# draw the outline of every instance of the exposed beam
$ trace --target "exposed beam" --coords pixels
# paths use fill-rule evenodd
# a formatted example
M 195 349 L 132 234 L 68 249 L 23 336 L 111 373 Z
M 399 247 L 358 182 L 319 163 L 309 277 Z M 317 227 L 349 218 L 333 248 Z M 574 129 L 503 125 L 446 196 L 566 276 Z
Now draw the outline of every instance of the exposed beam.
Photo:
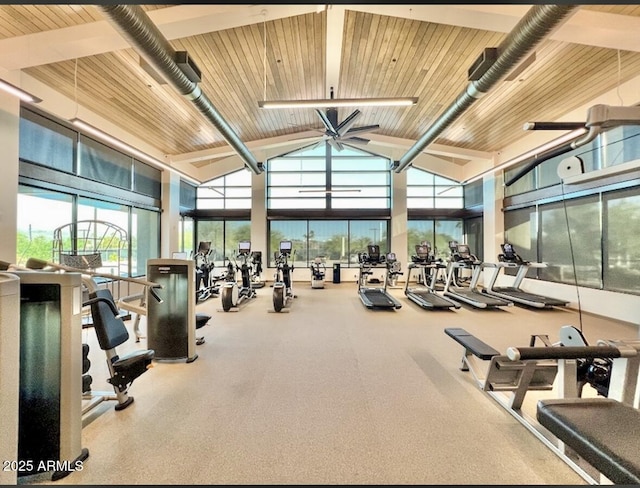
M 504 33 L 510 32 L 520 19 L 530 9 L 531 5 L 455 5 L 451 4 L 427 5 L 394 5 L 356 4 L 354 5 L 342 5 L 345 9 L 381 15 L 413 19 L 422 21 Z M 640 30 L 640 17 L 600 12 L 579 8 L 570 18 L 549 35 L 548 39 L 605 48 L 640 52 L 640 38 L 637 34 Z
M 252 141 L 245 144 L 253 150 L 292 146 L 299 146 L 322 139 L 317 131 L 307 131 L 299 133 Z M 176 155 L 167 156 L 167 160 L 172 164 L 193 163 L 232 156 L 236 154 L 228 145 L 220 147 Z M 467 160 L 492 160 L 493 153 L 478 151 L 439 144 L 431 144 L 424 153 L 451 158 L 457 158 Z M 368 136 L 372 147 L 396 148 L 405 150 L 416 142 L 415 141 L 372 133 Z
M 341 56 L 343 23 L 345 10 L 352 10 L 504 33 L 509 32 L 531 6 L 525 5 L 395 5 L 356 4 L 352 5 L 332 5 L 327 8 L 327 28 L 326 91 L 331 86 L 337 87 Z M 128 48 L 127 43 L 113 29 L 106 20 L 52 30 L 0 40 L 0 66 L 9 71 L 58 62 Z M 319 11 L 319 5 L 245 5 L 189 4 L 148 11 L 149 16 L 169 40 L 238 27 L 255 23 Z M 640 17 L 629 16 L 578 9 L 571 18 L 550 35 L 549 39 L 607 48 L 640 52 Z
M 0 66 L 9 71 L 47 64 L 129 48 L 128 44 L 113 27 L 105 20 L 0 40 Z M 166 38 L 170 40 L 239 27 L 269 20 L 316 12 L 316 6 L 312 5 L 214 5 L 191 4 L 170 7 L 149 11 L 148 15 Z
M 342 52 L 344 25 L 345 7 L 338 5 L 332 5 L 327 9 L 326 30 L 326 37 L 325 98 L 331 99 L 331 89 L 333 86 L 335 93 L 335 98 L 341 98 L 338 84 L 339 80 Z
M 305 143 L 309 143 L 320 140 L 322 136 L 316 131 L 306 131 L 300 133 L 280 136 L 264 139 L 252 141 L 245 143 L 250 149 L 263 149 L 275 147 L 281 147 L 293 145 L 298 145 L 302 146 Z M 235 151 L 227 145 L 215 148 L 202 150 L 176 155 L 170 155 L 166 157 L 173 163 L 191 163 L 235 155 Z
M 493 157 L 493 153 L 462 148 L 440 144 L 432 143 L 422 153 L 448 157 L 475 160 L 491 160 Z M 388 147 L 400 148 L 405 150 L 415 144 L 415 140 L 406 139 L 382 135 L 377 133 L 372 133 L 367 136 L 370 140 L 370 144 L 375 144 Z

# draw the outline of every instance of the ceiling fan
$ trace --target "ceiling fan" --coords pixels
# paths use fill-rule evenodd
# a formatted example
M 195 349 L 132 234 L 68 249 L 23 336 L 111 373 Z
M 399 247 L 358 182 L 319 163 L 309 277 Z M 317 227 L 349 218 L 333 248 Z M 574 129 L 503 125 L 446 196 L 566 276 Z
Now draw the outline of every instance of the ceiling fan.
M 316 145 L 324 141 L 331 145 L 335 150 L 340 151 L 344 148 L 344 144 L 367 144 L 369 140 L 358 135 L 380 129 L 378 124 L 359 127 L 352 127 L 358 119 L 363 113 L 356 109 L 346 118 L 342 122 L 338 123 L 338 112 L 336 108 L 327 108 L 326 113 L 318 109 L 315 109 L 325 128 L 322 138 Z

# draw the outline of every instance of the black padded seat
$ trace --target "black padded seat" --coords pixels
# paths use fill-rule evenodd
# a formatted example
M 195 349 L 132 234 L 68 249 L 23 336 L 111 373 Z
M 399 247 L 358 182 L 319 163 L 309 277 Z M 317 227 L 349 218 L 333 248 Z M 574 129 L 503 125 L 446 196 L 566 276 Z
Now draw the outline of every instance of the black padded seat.
M 196 315 L 196 329 L 198 329 L 206 325 L 211 318 L 211 316 L 207 314 L 199 312 L 197 312 Z
M 88 304 L 90 304 L 93 323 L 101 350 L 107 351 L 112 377 L 108 380 L 119 392 L 125 392 L 133 381 L 147 370 L 153 360 L 155 353 L 152 349 L 134 351 L 121 357 L 116 352 L 116 347 L 121 345 L 129 339 L 129 334 L 121 318 L 117 315 L 118 311 L 109 289 L 99 289 L 89 294 Z M 119 405 L 118 409 L 125 408 L 134 400 L 130 398 Z
M 468 351 L 477 357 L 483 360 L 489 360 L 494 356 L 500 355 L 500 352 L 471 334 L 461 328 L 444 328 L 445 333 L 451 337 L 464 347 Z
M 592 398 L 554 399 L 540 400 L 537 405 L 537 419 L 542 425 L 615 484 L 640 485 L 640 410 L 612 399 L 599 397 Z
M 124 356 L 119 356 L 118 360 L 112 363 L 114 368 L 114 369 L 123 368 L 125 369 L 131 367 L 135 363 L 146 360 L 152 360 L 154 357 L 154 350 L 138 350 L 130 353 Z
M 207 314 L 200 312 L 196 312 L 196 324 L 195 326 L 196 330 L 201 328 L 205 326 L 211 318 L 211 316 Z M 196 344 L 201 345 L 205 343 L 204 337 L 196 337 Z

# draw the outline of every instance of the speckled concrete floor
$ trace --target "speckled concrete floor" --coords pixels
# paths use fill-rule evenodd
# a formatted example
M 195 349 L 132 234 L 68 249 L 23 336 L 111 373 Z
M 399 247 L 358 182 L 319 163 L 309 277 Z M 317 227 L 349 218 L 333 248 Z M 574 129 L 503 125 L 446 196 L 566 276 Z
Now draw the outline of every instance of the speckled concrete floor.
M 463 327 L 501 351 L 512 345 L 528 345 L 531 334 L 548 334 L 553 342 L 561 325 L 579 323 L 576 312 L 565 310 L 536 311 L 518 307 L 496 310 L 425 311 L 405 298 L 401 289 L 390 290 L 404 304 L 398 311 L 370 310 L 361 304 L 355 283 L 329 284 L 323 289 L 312 289 L 308 283 L 295 283 L 296 297 L 288 313 L 267 313 L 272 307 L 270 287 L 259 289 L 257 298 L 241 305 L 238 312 L 221 313 L 219 297 L 198 305 L 198 310 L 213 315 L 209 325 L 200 330 L 207 342 L 197 348 L 199 357 L 195 362 L 160 362 L 133 383 L 134 405 L 118 413 L 108 401 L 97 408 L 82 432 L 83 444 L 91 452 L 82 469 L 54 483 L 84 485 L 127 484 L 510 484 L 580 485 L 583 480 L 475 384 L 469 374 L 459 370 L 462 348 L 443 332 L 444 327 Z M 630 325 L 612 323 L 594 316 L 583 316 L 584 335 L 591 340 L 637 338 L 637 329 Z M 107 390 L 102 355 L 91 332 L 84 335 L 92 345 L 94 389 Z M 122 350 L 145 346 L 144 338 L 139 345 L 130 340 Z M 524 408 L 536 408 L 532 399 Z

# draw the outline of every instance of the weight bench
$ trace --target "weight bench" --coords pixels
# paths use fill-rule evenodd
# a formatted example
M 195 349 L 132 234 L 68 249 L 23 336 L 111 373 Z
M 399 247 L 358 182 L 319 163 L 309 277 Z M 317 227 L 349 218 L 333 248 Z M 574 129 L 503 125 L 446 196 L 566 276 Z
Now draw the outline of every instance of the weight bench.
M 444 332 L 464 347 L 461 370 L 470 371 L 479 387 L 488 393 L 505 408 L 516 417 L 521 417 L 520 409 L 528 390 L 551 390 L 557 374 L 557 361 L 516 361 L 512 360 L 481 340 L 461 328 L 446 328 Z M 485 374 L 478 372 L 478 365 L 474 358 L 490 362 Z
M 463 371 L 470 371 L 481 388 L 484 383 L 484 379 L 477 371 L 478 366 L 473 359 L 475 357 L 483 361 L 489 360 L 495 356 L 499 356 L 500 352 L 468 332 L 461 328 L 445 328 L 444 332 L 465 348 L 462 356 L 460 369 Z
M 575 398 L 573 399 L 556 399 L 540 400 L 537 405 L 536 417 L 540 423 L 561 441 L 613 483 L 617 484 L 640 485 L 640 410 L 610 398 Z

